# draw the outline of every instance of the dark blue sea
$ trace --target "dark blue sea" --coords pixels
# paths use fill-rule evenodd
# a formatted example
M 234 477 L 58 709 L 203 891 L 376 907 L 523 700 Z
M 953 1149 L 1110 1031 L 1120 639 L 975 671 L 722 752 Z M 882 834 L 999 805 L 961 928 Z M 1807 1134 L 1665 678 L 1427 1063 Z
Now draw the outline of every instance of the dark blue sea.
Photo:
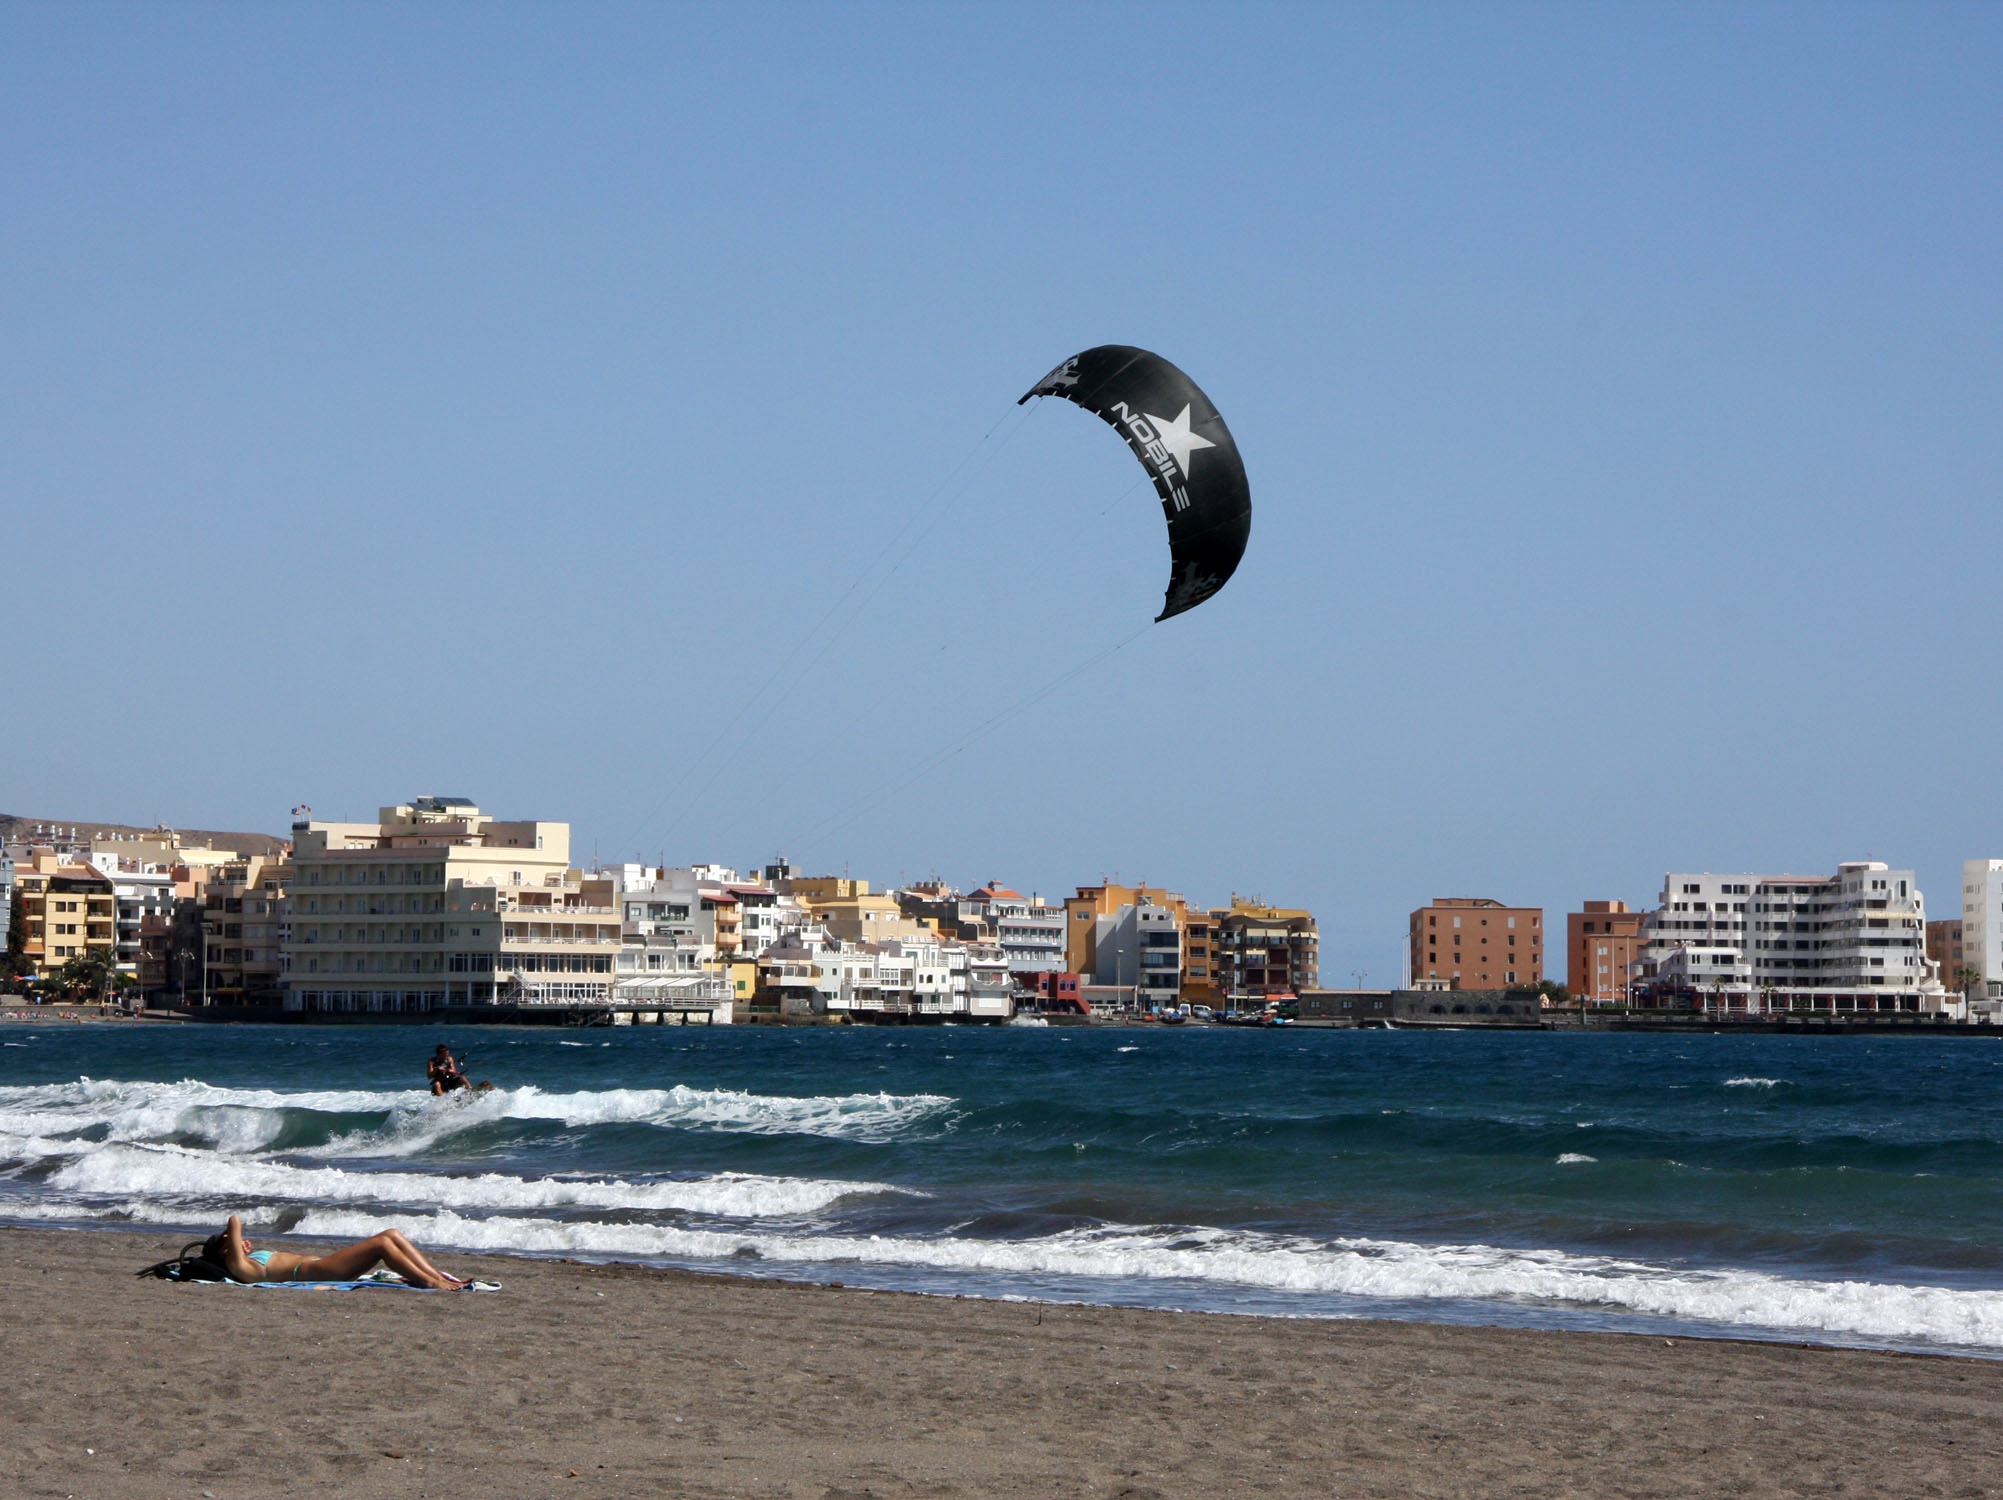
M 426 1246 L 653 1262 L 926 1291 L 1317 1317 L 1359 1316 L 1746 1337 L 2003 1354 L 2003 1041 L 1980 1039 L 1078 1028 L 641 1028 L 558 1030 L 39 1024 L 0 1027 L 0 1216 L 15 1223 L 212 1229 L 232 1210 L 269 1234 L 348 1236 L 396 1223 Z M 441 1038 L 464 1052 L 492 1092 L 434 1100 L 423 1088 L 424 1058 Z

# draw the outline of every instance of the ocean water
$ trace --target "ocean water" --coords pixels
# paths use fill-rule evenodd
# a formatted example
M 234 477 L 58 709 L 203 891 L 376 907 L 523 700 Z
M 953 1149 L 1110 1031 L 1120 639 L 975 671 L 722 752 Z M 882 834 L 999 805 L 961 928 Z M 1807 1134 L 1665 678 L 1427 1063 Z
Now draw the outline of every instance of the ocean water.
M 1321 1317 L 1359 1316 L 1798 1340 L 2003 1355 L 2003 1042 L 1985 1039 L 1043 1028 L 623 1028 L 615 1030 L 51 1025 L 0 1027 L 0 1218 L 19 1223 L 212 1229 L 232 1210 L 267 1234 L 356 1235 L 396 1223 L 426 1246 L 643 1261 L 915 1290 Z M 424 1059 L 440 1039 L 465 1052 L 492 1092 L 434 1100 L 422 1087 Z

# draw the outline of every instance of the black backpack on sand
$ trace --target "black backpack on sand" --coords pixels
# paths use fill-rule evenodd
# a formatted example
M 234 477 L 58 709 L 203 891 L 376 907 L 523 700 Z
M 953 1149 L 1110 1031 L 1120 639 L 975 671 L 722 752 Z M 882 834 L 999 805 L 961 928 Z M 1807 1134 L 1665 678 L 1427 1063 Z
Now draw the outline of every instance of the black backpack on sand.
M 224 1237 L 219 1235 L 185 1245 L 179 1257 L 154 1264 L 136 1272 L 137 1276 L 181 1282 L 220 1282 L 232 1279 L 222 1262 Z

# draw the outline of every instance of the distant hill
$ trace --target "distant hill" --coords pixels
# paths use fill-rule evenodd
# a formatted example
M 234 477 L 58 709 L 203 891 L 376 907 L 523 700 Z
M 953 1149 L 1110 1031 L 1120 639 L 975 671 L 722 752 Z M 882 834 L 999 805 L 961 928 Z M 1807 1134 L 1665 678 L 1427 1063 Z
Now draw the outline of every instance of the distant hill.
M 30 817 L 0 813 L 0 842 L 30 841 L 37 825 L 55 825 L 65 830 L 76 829 L 75 837 L 81 840 L 118 835 L 152 835 L 156 829 L 86 819 Z M 282 852 L 289 841 L 283 838 L 261 833 L 176 828 L 184 843 L 234 851 L 245 854 L 270 855 Z

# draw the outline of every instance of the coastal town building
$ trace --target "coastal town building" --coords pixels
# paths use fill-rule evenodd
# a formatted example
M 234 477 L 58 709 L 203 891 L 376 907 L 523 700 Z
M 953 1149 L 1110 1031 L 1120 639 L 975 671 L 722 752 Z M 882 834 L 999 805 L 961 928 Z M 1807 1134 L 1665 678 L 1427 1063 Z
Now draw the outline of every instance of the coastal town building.
M 1211 911 L 1207 925 L 1215 991 L 1229 997 L 1261 1000 L 1314 988 L 1319 984 L 1317 927 L 1313 916 L 1307 910 L 1277 907 L 1233 893 L 1229 908 Z M 1188 959 L 1192 973 L 1200 960 L 1193 948 Z M 1185 998 L 1200 998 L 1185 986 Z
M 1624 901 L 1590 900 L 1583 903 L 1582 910 L 1567 915 L 1567 990 L 1585 1003 L 1605 1005 L 1623 1002 L 1628 998 L 1633 968 L 1640 958 L 1644 913 L 1631 910 Z
M 820 877 L 796 877 L 789 883 L 791 896 L 833 936 L 848 941 L 877 942 L 894 937 L 917 938 L 928 929 L 916 918 L 906 914 L 893 895 L 871 892 L 869 881 L 844 877 L 824 876 Z
M 27 876 L 27 888 L 42 892 L 51 867 L 67 867 L 65 879 L 102 877 L 110 886 L 110 961 L 121 995 L 130 1002 L 199 1002 L 207 987 L 207 950 L 202 931 L 202 888 L 209 877 L 251 856 L 198 842 L 164 826 L 142 832 L 0 819 L 14 831 L 0 856 L 0 890 L 10 908 L 16 872 Z M 72 943 L 67 910 L 52 918 L 38 910 L 35 914 L 41 940 L 31 961 L 24 934 L 18 964 L 29 980 L 48 981 L 80 953 L 53 954 L 50 949 L 79 947 L 93 953 L 106 945 L 96 942 Z M 263 834 L 229 836 L 268 859 L 283 857 L 284 841 Z M 268 970 L 275 969 L 275 946 L 259 950 Z
M 282 859 L 252 856 L 205 869 L 201 895 L 204 975 L 201 993 L 205 1003 L 214 1005 L 281 1004 L 287 930 L 286 889 L 290 866 Z
M 1951 1000 L 1939 980 L 1938 965 L 1925 951 L 1925 910 L 1914 872 L 1874 860 L 1842 863 L 1832 876 L 1675 873 L 1666 875 L 1660 905 L 1645 918 L 1633 1002 L 1646 1006 L 1752 1012 L 1801 1011 L 1942 1013 Z
M 1976 971 L 1975 988 L 1988 999 L 2003 995 L 2003 859 L 1972 859 L 1964 862 L 1961 910 L 1964 965 Z M 1954 983 L 1953 973 L 1943 973 L 1943 983 Z
M 964 904 L 982 914 L 991 925 L 995 940 L 1005 953 L 1009 970 L 1017 974 L 1061 973 L 1065 967 L 1065 909 L 1045 903 L 1040 896 L 1025 896 L 992 880 L 966 896 Z
M 1028 975 L 1023 987 L 1029 1004 L 1034 1009 L 1068 1013 L 1086 1012 L 1088 1008 L 1082 997 L 1083 975 L 1063 972 L 1043 972 Z
M 1110 914 L 1095 917 L 1093 986 L 1132 993 L 1134 1006 L 1151 1011 L 1180 1003 L 1182 928 L 1176 909 L 1146 901 L 1124 904 Z
M 22 904 L 23 950 L 27 978 L 49 980 L 73 959 L 101 950 L 115 959 L 118 944 L 115 888 L 111 879 L 91 863 L 72 862 L 50 849 L 35 848 L 15 864 L 15 899 Z
M 627 938 L 674 939 L 652 945 L 665 954 L 670 948 L 697 955 L 695 962 L 670 963 L 665 967 L 704 968 L 738 955 L 753 957 L 812 918 L 798 902 L 764 884 L 742 878 L 735 869 L 714 864 L 659 868 L 625 863 L 608 871 L 621 894 Z M 650 962 L 640 967 L 658 969 L 664 965 Z
M 1973 973 L 1973 966 L 1966 962 L 1963 918 L 1928 920 L 1925 927 L 1926 956 L 1938 966 L 1937 972 L 1945 989 L 1958 992 L 1973 988 L 1974 984 L 1968 976 Z
M 137 999 L 162 996 L 168 987 L 172 928 L 178 888 L 173 873 L 152 866 L 134 870 L 106 870 L 113 884 L 117 962 L 120 972 L 134 979 Z
M 736 912 L 733 903 L 705 902 L 704 893 L 721 894 L 721 886 L 705 885 L 693 868 L 655 868 L 633 864 L 616 867 L 610 874 L 614 902 L 620 913 L 620 949 L 615 962 L 613 998 L 618 1003 L 650 1006 L 661 1012 L 704 1013 L 707 1020 L 727 1019 L 731 995 L 727 964 L 719 960 L 716 939 L 716 917 L 719 909 Z
M 1094 975 L 1098 972 L 1096 945 L 1099 918 L 1115 915 L 1123 907 L 1144 904 L 1167 908 L 1174 914 L 1179 932 L 1188 924 L 1190 905 L 1181 895 L 1144 884 L 1131 886 L 1106 881 L 1098 885 L 1078 886 L 1076 895 L 1065 900 L 1065 943 L 1063 971 Z
M 1491 898 L 1436 898 L 1430 906 L 1413 911 L 1409 919 L 1406 958 L 1408 983 L 1440 981 L 1455 989 L 1496 990 L 1537 985 L 1543 980 L 1542 908 L 1513 908 Z
M 994 938 L 995 932 L 991 914 L 973 904 L 948 883 L 935 877 L 914 883 L 889 893 L 902 913 L 924 928 L 970 941 Z
M 1226 994 L 1226 981 L 1222 974 L 1215 945 L 1215 914 L 1192 909 L 1184 923 L 1182 931 L 1183 965 L 1181 1001 L 1186 1004 L 1215 1004 Z
M 285 944 L 287 1007 L 304 1010 L 422 1012 L 450 1004 L 576 1004 L 608 1001 L 622 940 L 614 880 L 585 878 L 569 866 L 568 823 L 494 820 L 462 798 L 426 797 L 381 810 L 374 824 L 295 820 L 290 932 Z

